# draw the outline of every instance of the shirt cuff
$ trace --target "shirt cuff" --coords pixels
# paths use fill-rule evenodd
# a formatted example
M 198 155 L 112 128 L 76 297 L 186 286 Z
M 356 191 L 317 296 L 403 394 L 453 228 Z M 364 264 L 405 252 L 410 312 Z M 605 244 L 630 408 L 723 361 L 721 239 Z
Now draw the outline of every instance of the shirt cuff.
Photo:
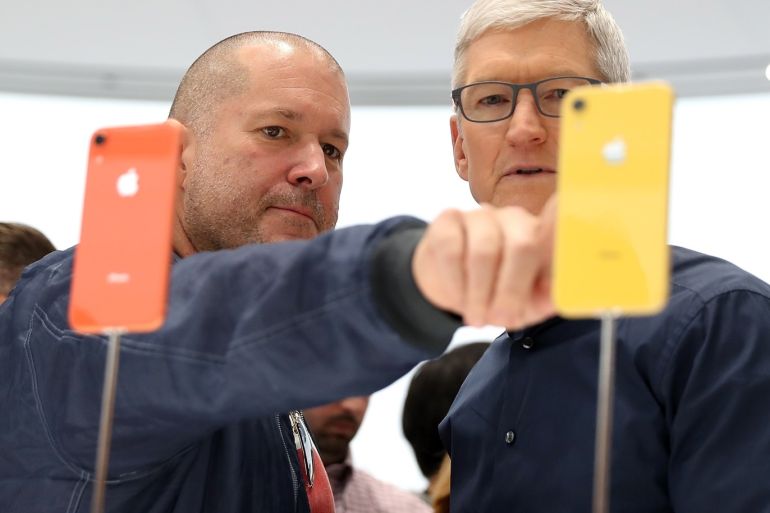
M 372 256 L 371 281 L 374 299 L 385 319 L 401 337 L 411 344 L 439 354 L 448 346 L 456 330 L 463 325 L 459 316 L 437 308 L 427 301 L 419 290 L 412 274 L 412 258 L 416 247 L 426 229 L 423 223 L 407 222 L 401 224 L 378 245 Z

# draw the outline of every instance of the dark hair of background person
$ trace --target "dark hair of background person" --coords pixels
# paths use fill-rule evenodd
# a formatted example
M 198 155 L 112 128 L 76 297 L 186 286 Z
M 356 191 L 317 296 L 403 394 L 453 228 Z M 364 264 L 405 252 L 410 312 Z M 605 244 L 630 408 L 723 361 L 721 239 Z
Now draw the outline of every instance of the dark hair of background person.
M 51 252 L 56 250 L 48 238 L 36 229 L 26 225 L 16 223 L 0 222 L 0 295 L 7 295 L 19 279 L 24 268 Z
M 476 342 L 460 346 L 436 359 L 426 362 L 417 370 L 410 383 L 404 406 L 402 421 L 403 432 L 413 449 L 417 461 L 423 475 L 429 479 L 438 472 L 445 454 L 445 450 L 439 437 L 438 426 L 446 415 L 465 378 L 490 344 L 486 342 Z

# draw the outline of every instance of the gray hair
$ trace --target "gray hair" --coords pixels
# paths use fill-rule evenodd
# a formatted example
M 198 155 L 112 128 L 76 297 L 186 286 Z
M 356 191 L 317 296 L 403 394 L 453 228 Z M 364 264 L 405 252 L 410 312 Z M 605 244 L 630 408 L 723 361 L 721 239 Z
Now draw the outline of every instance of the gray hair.
M 452 79 L 452 88 L 459 87 L 464 79 L 466 64 L 464 56 L 468 46 L 488 30 L 512 30 L 542 18 L 551 18 L 566 21 L 582 21 L 595 44 L 596 49 L 595 58 L 596 67 L 606 81 L 613 82 L 626 82 L 630 80 L 630 68 L 628 52 L 620 29 L 612 16 L 602 5 L 600 0 L 478 0 L 463 14 L 456 42 Z

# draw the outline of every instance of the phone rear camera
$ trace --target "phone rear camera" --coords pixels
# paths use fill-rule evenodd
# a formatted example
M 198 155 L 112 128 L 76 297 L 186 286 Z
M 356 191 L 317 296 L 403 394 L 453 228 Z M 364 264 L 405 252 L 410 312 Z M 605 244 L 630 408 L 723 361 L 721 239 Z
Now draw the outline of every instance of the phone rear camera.
M 100 145 L 102 145 L 105 141 L 106 139 L 104 135 L 100 134 L 96 135 L 94 140 L 95 144 Z
M 586 105 L 584 100 L 582 99 L 576 99 L 573 103 L 573 107 L 575 111 L 581 111 L 585 109 Z

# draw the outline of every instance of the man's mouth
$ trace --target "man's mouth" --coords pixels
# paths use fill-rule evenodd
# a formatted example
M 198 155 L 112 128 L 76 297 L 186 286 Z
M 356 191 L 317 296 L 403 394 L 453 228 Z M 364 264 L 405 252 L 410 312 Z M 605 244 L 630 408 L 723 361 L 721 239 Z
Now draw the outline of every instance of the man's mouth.
M 289 212 L 306 217 L 315 222 L 314 217 L 311 210 L 303 208 L 294 206 L 276 205 L 271 208 L 273 208 Z
M 544 168 L 519 168 L 521 169 L 516 169 L 515 172 L 518 175 L 531 175 L 540 173 L 544 172 Z
M 555 174 L 555 170 L 551 168 L 546 167 L 530 166 L 523 166 L 519 167 L 511 167 L 504 175 L 511 175 L 528 176 L 542 174 Z

